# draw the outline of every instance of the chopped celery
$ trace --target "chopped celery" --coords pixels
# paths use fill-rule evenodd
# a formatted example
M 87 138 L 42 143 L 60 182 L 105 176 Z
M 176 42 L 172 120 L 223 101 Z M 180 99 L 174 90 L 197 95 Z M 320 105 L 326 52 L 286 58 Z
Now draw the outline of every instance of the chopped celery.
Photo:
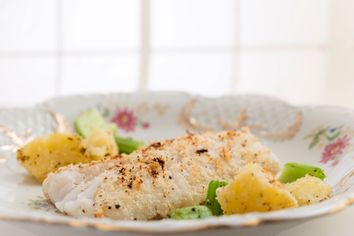
M 115 140 L 119 148 L 119 152 L 128 154 L 134 151 L 140 147 L 144 145 L 144 142 L 137 140 L 135 140 L 131 138 L 124 138 L 116 135 L 115 138 Z
M 214 180 L 209 182 L 206 200 L 206 206 L 212 211 L 213 215 L 214 215 L 218 216 L 223 214 L 223 212 L 219 203 L 217 199 L 216 198 L 216 190 L 220 187 L 226 186 L 228 184 L 224 181 L 218 181 Z
M 307 165 L 296 163 L 286 163 L 279 178 L 279 181 L 283 183 L 289 183 L 294 181 L 306 175 L 310 175 L 318 178 L 322 180 L 324 180 L 326 176 L 321 168 L 314 166 Z
M 86 111 L 79 114 L 74 121 L 74 127 L 75 129 L 78 134 L 85 138 L 88 136 L 92 129 L 100 129 L 113 130 L 111 131 L 116 134 L 117 128 L 115 124 L 106 122 L 100 113 L 95 109 L 91 109 Z
M 191 206 L 193 207 L 189 207 L 181 208 L 177 209 L 172 212 L 170 218 L 172 219 L 181 220 L 196 219 L 200 219 L 209 217 L 213 216 L 212 212 L 211 211 L 208 207 L 204 206 Z

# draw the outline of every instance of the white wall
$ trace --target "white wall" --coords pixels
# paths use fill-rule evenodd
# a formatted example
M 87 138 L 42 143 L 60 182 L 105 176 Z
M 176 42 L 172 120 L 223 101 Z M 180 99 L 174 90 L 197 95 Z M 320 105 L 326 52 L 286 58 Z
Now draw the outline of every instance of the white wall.
M 354 107 L 354 13 L 354 1 L 350 0 L 343 0 L 339 1 L 332 1 L 331 6 L 331 38 L 330 37 L 331 46 L 329 53 L 328 76 L 328 80 L 326 86 L 326 91 L 324 99 L 327 103 L 338 104 Z
M 295 103 L 328 103 L 354 105 L 351 89 L 354 85 L 353 48 L 354 38 L 353 1 L 307 0 L 132 0 L 75 0 L 0 0 L 0 106 L 21 105 L 30 105 L 52 96 L 79 93 L 123 91 L 177 89 L 214 96 L 229 93 L 241 92 L 262 93 L 275 95 Z

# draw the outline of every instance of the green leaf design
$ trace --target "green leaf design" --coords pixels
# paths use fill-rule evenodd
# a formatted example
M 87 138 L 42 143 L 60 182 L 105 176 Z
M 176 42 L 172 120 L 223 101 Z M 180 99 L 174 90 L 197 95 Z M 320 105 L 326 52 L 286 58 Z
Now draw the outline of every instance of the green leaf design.
M 106 107 L 105 106 L 102 113 L 103 117 L 106 117 L 110 116 L 110 110 Z
M 309 145 L 309 149 L 311 149 L 319 143 L 319 137 L 317 134 L 312 140 L 310 144 Z
M 105 106 L 100 103 L 99 103 L 96 105 L 96 108 L 103 117 L 107 117 L 110 116 L 110 110 Z M 95 108 L 95 107 L 93 108 L 94 110 Z
M 335 136 L 329 137 L 327 134 L 326 136 L 329 141 L 332 141 L 336 139 L 337 137 L 338 139 L 338 135 L 339 137 L 341 133 L 339 130 L 339 132 L 334 135 Z
M 316 133 L 313 138 L 310 144 L 309 145 L 309 149 L 311 149 L 316 146 L 319 142 L 320 140 L 320 136 L 326 133 L 326 129 L 322 129 Z

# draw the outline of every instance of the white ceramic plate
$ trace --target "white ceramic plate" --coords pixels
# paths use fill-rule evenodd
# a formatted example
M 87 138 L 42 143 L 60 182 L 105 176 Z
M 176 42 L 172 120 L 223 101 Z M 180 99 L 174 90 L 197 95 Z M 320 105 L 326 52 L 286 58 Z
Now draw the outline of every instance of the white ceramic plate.
M 333 107 L 295 107 L 275 98 L 253 95 L 240 95 L 215 98 L 209 98 L 174 92 L 161 92 L 159 93 L 142 93 L 76 96 L 55 98 L 29 109 L 0 109 L 0 219 L 18 222 L 29 222 L 37 227 L 61 227 L 60 235 L 96 233 L 108 234 L 113 231 L 116 236 L 118 231 L 122 234 L 172 233 L 210 233 L 216 230 L 223 234 L 233 234 L 244 227 L 282 221 L 290 224 L 299 220 L 337 212 L 354 203 L 354 111 Z M 326 180 L 334 189 L 332 198 L 317 205 L 267 213 L 253 213 L 242 215 L 215 217 L 203 220 L 179 221 L 168 220 L 154 221 L 118 221 L 102 219 L 74 218 L 60 214 L 44 200 L 40 186 L 16 163 L 14 150 L 34 137 L 50 133 L 65 128 L 65 119 L 70 126 L 74 117 L 80 112 L 93 107 L 98 108 L 107 119 L 114 120 L 120 128 L 121 134 L 149 141 L 174 137 L 185 134 L 186 130 L 193 132 L 208 130 L 236 129 L 246 125 L 270 146 L 284 163 L 291 161 L 318 165 L 325 169 L 328 176 Z M 51 235 L 56 235 L 56 231 L 51 231 Z

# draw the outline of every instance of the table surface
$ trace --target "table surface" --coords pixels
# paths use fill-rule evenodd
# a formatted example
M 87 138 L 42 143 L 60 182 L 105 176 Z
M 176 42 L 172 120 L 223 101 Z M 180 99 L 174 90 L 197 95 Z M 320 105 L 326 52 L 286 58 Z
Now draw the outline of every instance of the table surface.
M 290 229 L 283 231 L 275 236 L 328 236 L 354 236 L 354 205 L 345 210 L 335 214 L 314 219 L 309 220 L 309 221 L 296 226 Z M 0 236 L 46 236 L 43 234 L 35 233 L 26 231 L 22 229 L 16 227 L 7 222 L 0 222 Z M 268 236 L 265 233 L 264 236 Z M 116 235 L 119 236 L 119 234 Z

